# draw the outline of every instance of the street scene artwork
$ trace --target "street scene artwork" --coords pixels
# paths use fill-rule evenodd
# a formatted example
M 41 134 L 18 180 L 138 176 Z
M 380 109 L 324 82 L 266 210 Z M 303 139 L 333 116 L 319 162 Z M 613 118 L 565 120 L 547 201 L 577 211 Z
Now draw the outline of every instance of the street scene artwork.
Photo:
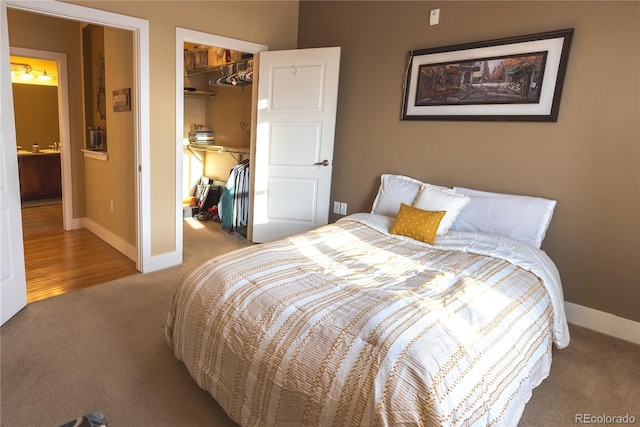
M 517 121 L 557 121 L 562 91 L 574 28 L 561 30 L 446 46 L 435 47 L 409 51 L 403 82 L 403 96 L 400 120 Z
M 540 99 L 540 92 L 547 55 L 547 51 L 480 59 L 474 59 L 469 61 L 419 65 L 417 80 L 415 106 L 479 104 L 525 104 L 538 103 Z

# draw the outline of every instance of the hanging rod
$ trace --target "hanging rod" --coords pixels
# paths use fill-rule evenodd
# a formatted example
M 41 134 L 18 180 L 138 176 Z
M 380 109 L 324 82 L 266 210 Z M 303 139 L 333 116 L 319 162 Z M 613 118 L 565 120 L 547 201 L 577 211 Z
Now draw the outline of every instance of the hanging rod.
M 185 88 L 184 90 L 184 94 L 190 96 L 206 96 L 212 98 L 210 99 L 215 99 L 215 93 L 212 91 L 206 91 L 196 90 L 192 88 Z
M 234 149 L 230 149 L 226 147 L 222 146 L 209 145 L 199 144 L 189 144 L 188 147 L 189 151 L 200 151 L 216 153 L 225 153 L 231 155 L 236 161 L 240 162 L 241 161 L 233 154 L 244 155 L 248 156 L 250 154 L 249 150 Z

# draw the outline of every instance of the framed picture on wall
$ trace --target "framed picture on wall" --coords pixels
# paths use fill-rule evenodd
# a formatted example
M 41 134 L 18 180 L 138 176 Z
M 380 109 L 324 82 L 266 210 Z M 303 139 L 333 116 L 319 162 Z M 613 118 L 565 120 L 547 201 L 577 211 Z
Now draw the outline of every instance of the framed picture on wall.
M 118 112 L 131 111 L 130 96 L 130 88 L 124 88 L 126 89 L 113 90 L 113 111 Z
M 560 102 L 571 42 L 574 29 L 556 31 L 434 48 L 410 51 L 405 77 L 401 120 L 513 121 L 557 121 Z

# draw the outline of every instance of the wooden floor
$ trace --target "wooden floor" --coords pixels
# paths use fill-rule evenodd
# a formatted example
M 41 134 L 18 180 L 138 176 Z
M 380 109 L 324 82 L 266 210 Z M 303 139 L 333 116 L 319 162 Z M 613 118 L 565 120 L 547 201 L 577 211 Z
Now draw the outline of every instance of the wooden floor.
M 22 212 L 27 292 L 27 301 L 31 302 L 139 273 L 136 269 L 134 262 L 86 229 L 63 231 L 62 204 L 56 204 L 47 206 L 23 208 Z

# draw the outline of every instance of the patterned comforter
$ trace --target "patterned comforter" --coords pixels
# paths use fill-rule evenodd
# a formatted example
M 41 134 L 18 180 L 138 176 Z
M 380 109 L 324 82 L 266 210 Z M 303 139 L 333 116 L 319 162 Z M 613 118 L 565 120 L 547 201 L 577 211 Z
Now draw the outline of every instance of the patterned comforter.
M 212 395 L 232 419 L 244 426 L 515 426 L 532 391 L 549 373 L 552 341 L 561 348 L 569 344 L 558 272 L 542 251 L 503 237 L 451 232 L 433 246 L 387 233 L 389 218 L 363 214 L 351 216 L 330 225 L 280 241 L 248 247 L 209 260 L 185 276 L 175 294 L 165 327 L 168 343 L 200 386 Z

